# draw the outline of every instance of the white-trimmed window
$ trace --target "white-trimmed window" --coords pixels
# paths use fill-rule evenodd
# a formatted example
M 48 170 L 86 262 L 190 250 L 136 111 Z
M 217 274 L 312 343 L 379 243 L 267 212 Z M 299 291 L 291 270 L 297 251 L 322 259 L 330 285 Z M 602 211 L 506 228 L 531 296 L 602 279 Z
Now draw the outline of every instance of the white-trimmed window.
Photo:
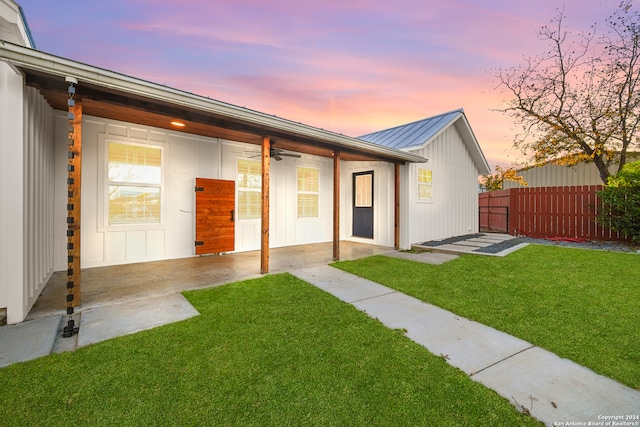
M 319 174 L 318 169 L 305 167 L 297 167 L 297 218 L 319 218 Z
M 432 170 L 418 168 L 418 200 L 433 200 L 432 185 Z
M 152 224 L 161 222 L 162 157 L 162 148 L 158 147 L 115 142 L 108 142 L 108 225 L 135 224 Z
M 261 161 L 245 159 L 238 159 L 237 188 L 238 186 L 238 219 L 257 219 L 261 218 L 261 198 L 262 180 Z

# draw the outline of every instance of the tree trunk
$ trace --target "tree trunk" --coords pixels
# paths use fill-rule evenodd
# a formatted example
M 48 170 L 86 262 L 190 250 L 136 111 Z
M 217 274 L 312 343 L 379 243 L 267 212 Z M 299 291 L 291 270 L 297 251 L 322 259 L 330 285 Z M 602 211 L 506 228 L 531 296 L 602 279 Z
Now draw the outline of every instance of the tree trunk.
M 610 175 L 610 173 L 606 164 L 600 155 L 595 155 L 593 161 L 599 172 L 599 175 L 605 186 L 606 185 L 607 185 L 608 178 Z

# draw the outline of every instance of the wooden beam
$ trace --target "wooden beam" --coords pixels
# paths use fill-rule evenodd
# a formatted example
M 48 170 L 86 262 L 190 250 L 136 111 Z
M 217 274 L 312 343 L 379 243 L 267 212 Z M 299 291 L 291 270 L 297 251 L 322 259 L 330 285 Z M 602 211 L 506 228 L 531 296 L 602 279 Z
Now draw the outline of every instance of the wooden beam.
M 396 250 L 400 249 L 400 165 L 396 163 L 394 166 L 394 184 L 395 188 L 394 195 L 394 246 Z
M 138 94 L 128 93 L 108 87 L 84 83 L 82 87 L 82 95 L 85 101 L 84 114 L 167 129 L 177 130 L 168 123 L 177 119 L 185 123 L 186 127 L 178 131 L 187 133 L 261 145 L 261 136 L 267 134 L 272 139 L 276 139 L 280 148 L 330 158 L 334 149 L 341 149 L 342 161 L 382 161 L 394 163 L 400 160 L 374 151 L 344 147 L 328 139 L 316 139 L 299 132 L 284 130 L 277 127 L 263 126 L 212 112 L 203 111 L 195 107 L 187 107 L 173 103 L 168 100 L 150 99 Z M 23 69 L 26 84 L 39 90 L 54 109 L 65 110 L 67 101 L 66 84 L 56 76 L 51 76 L 44 72 Z
M 333 257 L 334 261 L 340 260 L 340 150 L 334 150 L 333 175 Z
M 265 274 L 269 272 L 269 210 L 270 200 L 269 196 L 270 176 L 270 138 L 265 136 L 262 142 L 262 176 L 261 209 L 262 210 L 261 221 L 261 274 Z
M 69 107 L 69 112 L 74 116 L 69 121 L 69 139 L 68 174 L 67 178 L 68 190 L 67 248 L 69 260 L 68 273 L 68 283 L 74 283 L 69 290 L 69 294 L 73 295 L 72 306 L 79 307 L 81 300 L 81 198 L 82 147 L 82 117 L 83 111 L 81 99 L 74 99 L 74 105 Z

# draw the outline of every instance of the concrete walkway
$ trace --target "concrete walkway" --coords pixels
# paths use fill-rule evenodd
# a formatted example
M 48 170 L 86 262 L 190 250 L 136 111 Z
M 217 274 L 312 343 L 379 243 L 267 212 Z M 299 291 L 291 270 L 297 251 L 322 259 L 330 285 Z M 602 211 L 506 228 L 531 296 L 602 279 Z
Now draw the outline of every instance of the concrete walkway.
M 473 379 L 494 390 L 513 404 L 521 411 L 527 412 L 548 425 L 586 425 L 590 422 L 603 422 L 605 416 L 640 414 L 640 391 L 629 388 L 575 363 L 533 345 L 527 342 L 421 301 L 386 287 L 350 274 L 329 266 L 320 266 L 291 272 L 297 277 L 312 284 L 361 310 L 390 328 L 406 330 L 406 336 L 467 374 Z M 423 254 L 423 262 L 428 262 L 429 254 Z M 585 424 L 566 424 L 570 422 Z

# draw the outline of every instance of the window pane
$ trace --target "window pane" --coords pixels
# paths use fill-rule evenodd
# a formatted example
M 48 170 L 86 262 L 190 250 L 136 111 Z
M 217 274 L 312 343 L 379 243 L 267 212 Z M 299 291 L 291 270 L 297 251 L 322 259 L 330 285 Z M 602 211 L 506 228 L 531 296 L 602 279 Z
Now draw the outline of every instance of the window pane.
M 137 187 L 131 186 L 109 185 L 109 224 L 116 224 L 141 223 L 160 223 L 161 216 L 160 211 L 160 188 L 156 187 Z
M 421 183 L 431 184 L 432 182 L 432 171 L 430 170 L 422 169 L 418 169 L 418 182 Z
M 245 188 L 261 189 L 262 185 L 261 162 L 252 160 L 240 159 L 238 161 L 238 177 L 237 179 L 238 187 Z
M 363 175 L 356 175 L 356 198 L 355 196 L 356 207 L 372 207 L 372 174 L 365 174 Z
M 297 167 L 297 214 L 298 218 L 305 218 L 318 217 L 318 202 L 319 174 L 318 169 L 302 167 Z
M 161 185 L 161 149 L 150 147 L 129 145 L 116 143 L 109 143 L 108 178 L 110 182 Z
M 318 194 L 298 194 L 298 218 L 308 218 L 312 217 L 314 218 L 318 217 Z
M 238 219 L 257 219 L 261 218 L 261 192 L 255 191 L 238 191 Z
M 432 199 L 432 185 L 423 184 L 419 184 L 418 187 L 419 195 L 417 196 L 421 199 Z
M 419 168 L 418 171 L 418 199 L 432 199 L 432 170 L 423 169 Z
M 142 146 L 113 142 L 109 142 L 108 147 L 108 224 L 128 224 L 161 223 L 161 191 L 162 177 L 161 160 L 162 150 L 156 147 Z
M 297 191 L 313 192 L 318 192 L 318 170 L 316 169 L 298 167 L 298 172 Z
M 256 160 L 238 159 L 238 172 L 237 176 L 238 194 L 238 219 L 257 219 L 261 218 L 261 191 L 262 185 L 261 162 Z

